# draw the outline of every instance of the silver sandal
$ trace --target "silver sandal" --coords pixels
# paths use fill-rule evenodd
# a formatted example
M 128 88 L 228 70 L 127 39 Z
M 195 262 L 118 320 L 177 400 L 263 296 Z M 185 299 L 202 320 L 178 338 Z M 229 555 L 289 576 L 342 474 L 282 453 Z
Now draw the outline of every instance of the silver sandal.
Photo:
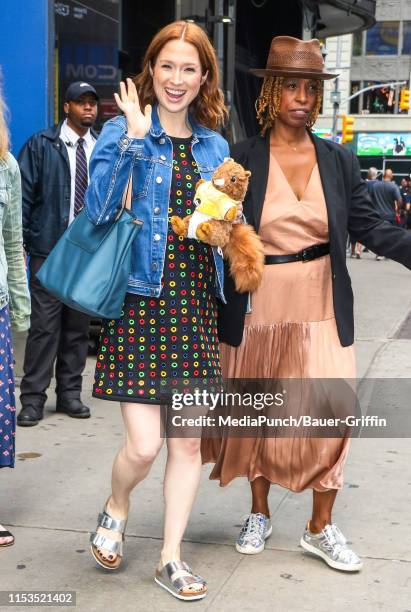
M 123 555 L 123 548 L 124 534 L 127 522 L 127 519 L 116 519 L 110 516 L 104 508 L 103 512 L 98 515 L 98 521 L 97 528 L 100 527 L 107 529 L 111 531 L 122 533 L 122 539 L 119 541 L 115 541 L 96 531 L 90 534 L 91 552 L 94 558 L 99 565 L 106 569 L 113 570 L 118 569 L 122 561 Z M 115 559 L 111 561 L 102 557 L 98 549 L 103 549 L 108 552 L 116 555 Z
M 164 566 L 161 571 L 157 570 L 154 581 L 170 593 L 175 597 L 181 600 L 196 600 L 203 599 L 207 593 L 206 581 L 201 576 L 195 575 L 187 564 L 181 561 L 171 561 Z M 182 593 L 184 590 L 195 584 L 202 584 L 202 590 Z

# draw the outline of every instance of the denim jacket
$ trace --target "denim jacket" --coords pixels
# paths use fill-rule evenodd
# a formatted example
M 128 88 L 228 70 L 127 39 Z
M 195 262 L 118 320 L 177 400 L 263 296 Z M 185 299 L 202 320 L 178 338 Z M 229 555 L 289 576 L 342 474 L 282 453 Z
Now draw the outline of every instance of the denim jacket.
M 30 301 L 23 255 L 22 222 L 22 206 L 20 173 L 17 161 L 9 152 L 4 159 L 0 159 L 0 310 L 9 304 L 11 321 L 15 331 L 25 331 L 30 326 Z
M 94 148 L 90 163 L 90 182 L 85 199 L 86 212 L 90 220 L 97 225 L 113 222 L 121 207 L 122 196 L 124 192 L 131 172 L 133 180 L 132 199 L 132 211 L 135 217 L 143 221 L 143 225 L 132 246 L 132 266 L 129 280 L 128 291 L 146 296 L 160 297 L 161 285 L 167 244 L 169 198 L 172 175 L 172 143 L 160 123 L 156 105 L 152 112 L 152 125 L 144 139 L 130 138 L 127 134 L 127 124 L 124 117 L 119 116 L 107 121 Z M 220 134 L 197 124 L 190 118 L 190 123 L 193 131 L 192 144 L 192 153 L 197 165 L 200 177 L 209 180 L 216 168 L 229 154 L 228 144 Z M 225 302 L 223 291 L 224 269 L 222 254 L 217 248 L 213 247 L 216 275 L 215 294 Z

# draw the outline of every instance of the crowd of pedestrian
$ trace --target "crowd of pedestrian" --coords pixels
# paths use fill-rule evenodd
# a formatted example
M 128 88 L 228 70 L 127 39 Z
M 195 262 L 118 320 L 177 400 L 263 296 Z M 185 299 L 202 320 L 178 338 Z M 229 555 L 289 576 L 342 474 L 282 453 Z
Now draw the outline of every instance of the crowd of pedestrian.
M 370 198 L 376 211 L 381 218 L 393 225 L 397 225 L 407 230 L 411 229 L 411 173 L 408 178 L 402 177 L 400 187 L 395 183 L 393 171 L 390 168 L 386 168 L 381 178 L 376 167 L 371 167 L 368 169 L 366 183 Z M 362 244 L 349 238 L 349 242 L 347 245 L 347 250 L 351 258 L 361 259 L 362 252 L 367 252 L 369 249 L 364 249 Z M 375 259 L 378 261 L 384 258 L 376 254 Z

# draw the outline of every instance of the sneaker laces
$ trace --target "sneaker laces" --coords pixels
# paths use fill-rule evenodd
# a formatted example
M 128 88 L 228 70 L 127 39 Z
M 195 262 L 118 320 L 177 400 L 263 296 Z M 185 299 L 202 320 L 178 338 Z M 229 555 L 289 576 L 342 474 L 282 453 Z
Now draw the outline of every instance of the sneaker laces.
M 331 525 L 326 525 L 323 530 L 324 540 L 323 544 L 326 549 L 332 552 L 334 551 L 336 546 L 342 546 L 338 542 Z
M 252 513 L 253 514 L 246 515 L 243 520 L 245 521 L 242 529 L 241 536 L 245 539 L 249 540 L 257 537 L 261 537 L 261 531 L 263 526 L 262 525 L 261 514 L 257 513 L 256 514 Z
M 340 544 L 345 545 L 347 544 L 347 541 L 345 537 L 342 533 L 340 529 L 334 524 L 332 524 L 331 527 L 337 540 Z
M 334 558 L 338 558 L 347 562 L 356 561 L 357 555 L 350 549 L 346 546 L 346 539 L 336 525 L 328 525 L 323 529 L 324 539 L 323 545 L 326 550 L 331 552 Z

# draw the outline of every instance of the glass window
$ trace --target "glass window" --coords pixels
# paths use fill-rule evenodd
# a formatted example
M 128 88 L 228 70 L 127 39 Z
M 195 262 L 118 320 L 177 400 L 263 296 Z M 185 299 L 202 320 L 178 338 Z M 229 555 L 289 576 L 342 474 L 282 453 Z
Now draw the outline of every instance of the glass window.
M 374 89 L 364 91 L 358 96 L 349 101 L 349 114 L 392 114 L 404 112 L 398 109 L 400 97 L 399 87 L 377 87 Z M 363 89 L 372 86 L 378 85 L 378 81 L 351 81 L 350 92 L 350 96 Z M 407 89 L 409 84 L 402 86 Z
M 118 87 L 119 23 L 120 7 L 119 0 L 89 0 L 85 3 L 80 3 L 75 0 L 66 0 L 62 2 L 55 1 L 55 42 L 58 55 L 58 84 L 59 100 L 63 100 L 64 91 L 71 82 L 78 81 L 86 81 L 94 86 L 100 98 L 99 113 L 99 121 L 118 114 L 118 110 L 113 98 L 113 93 Z M 62 116 L 62 107 L 56 104 L 55 113 L 56 123 Z
M 381 87 L 383 88 L 378 88 L 364 92 L 363 97 L 363 108 L 362 110 L 372 114 L 392 114 L 395 110 L 395 90 L 389 87 Z M 363 86 L 366 87 L 376 84 L 376 82 L 366 81 Z
M 411 53 L 411 21 L 404 21 L 403 24 L 403 37 L 402 54 L 405 55 L 410 55 Z
M 362 55 L 362 47 L 363 33 L 362 31 L 358 32 L 358 31 L 353 34 L 353 48 L 352 55 L 354 56 L 358 56 Z
M 383 22 L 378 22 L 366 32 L 366 55 L 396 55 L 398 51 L 399 25 L 399 21 L 381 21 Z
M 361 95 L 360 95 L 351 100 L 350 99 L 350 104 L 349 113 L 352 114 L 358 114 L 359 112 Z M 351 84 L 350 95 L 352 95 L 361 89 L 361 82 L 359 81 L 352 81 Z

